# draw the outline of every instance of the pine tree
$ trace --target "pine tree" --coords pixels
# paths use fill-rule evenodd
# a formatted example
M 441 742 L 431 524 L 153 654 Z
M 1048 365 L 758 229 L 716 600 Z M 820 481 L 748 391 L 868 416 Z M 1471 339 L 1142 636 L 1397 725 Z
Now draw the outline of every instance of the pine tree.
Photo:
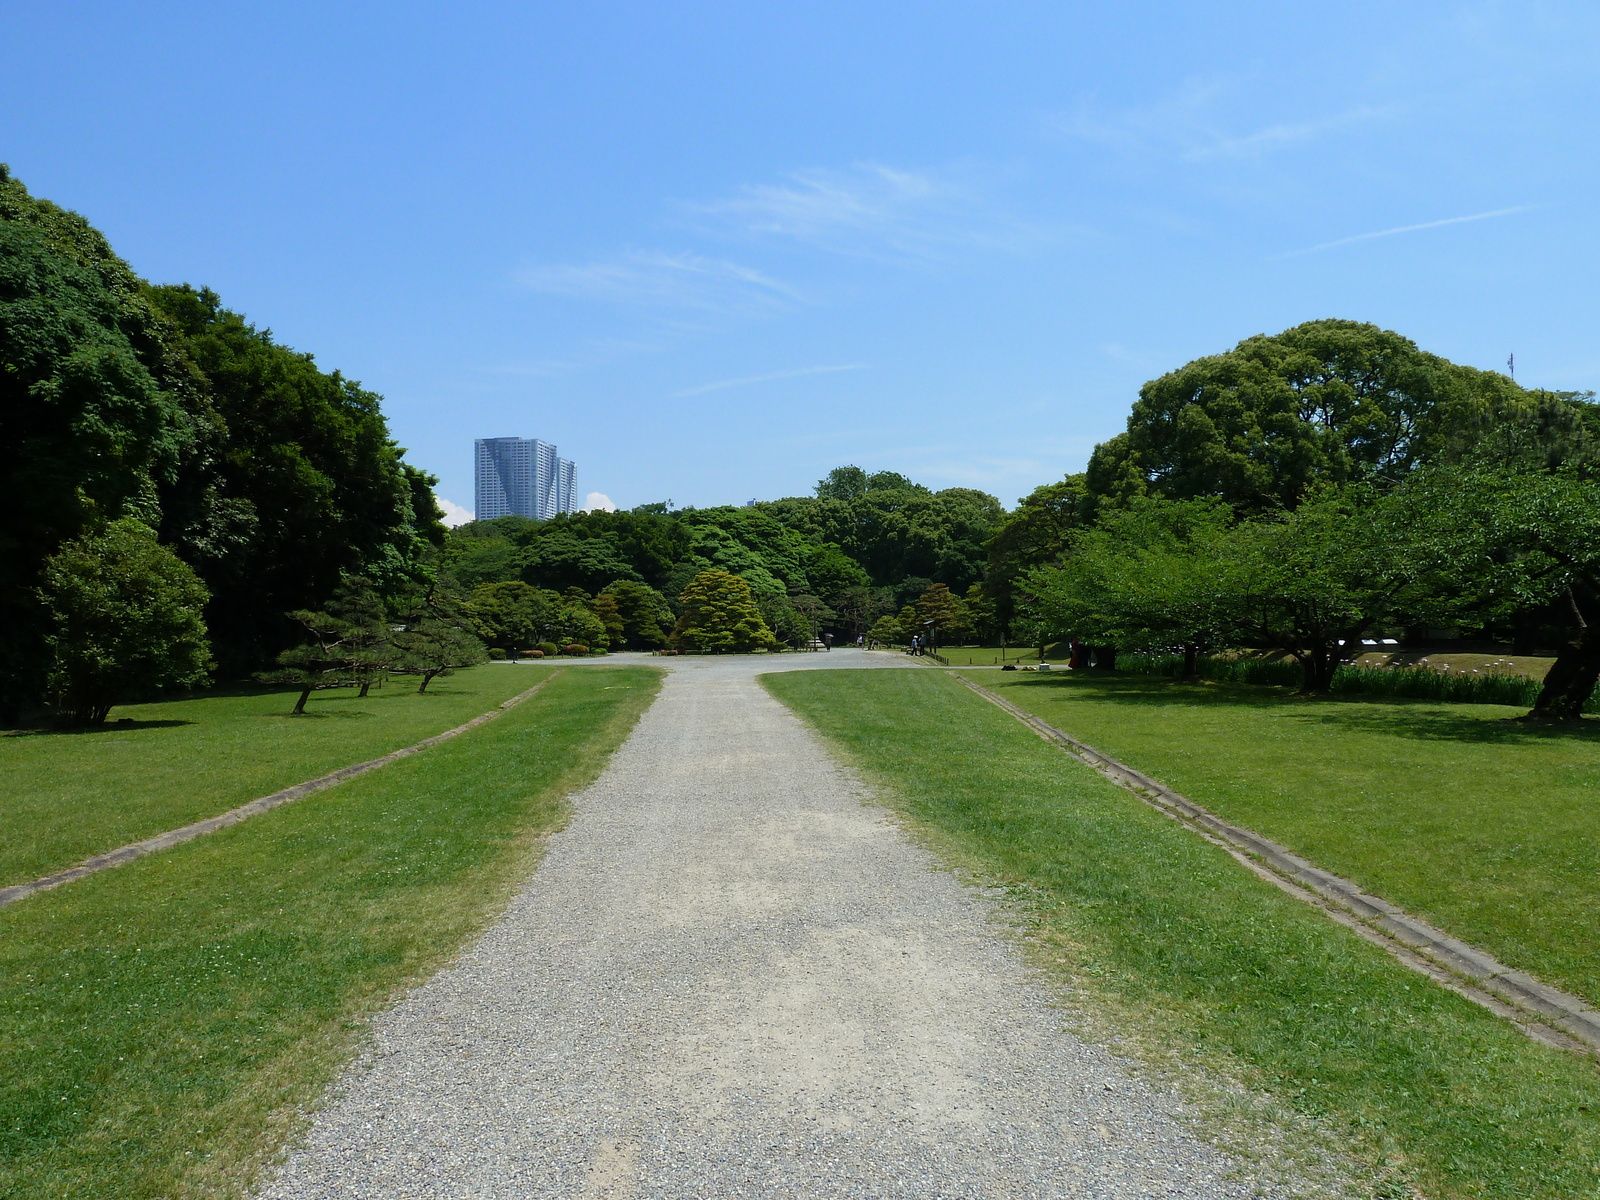
M 756 600 L 748 584 L 738 576 L 719 568 L 697 574 L 680 596 L 683 610 L 672 635 L 674 645 L 697 652 L 745 652 L 776 647 L 777 641 L 762 616 Z

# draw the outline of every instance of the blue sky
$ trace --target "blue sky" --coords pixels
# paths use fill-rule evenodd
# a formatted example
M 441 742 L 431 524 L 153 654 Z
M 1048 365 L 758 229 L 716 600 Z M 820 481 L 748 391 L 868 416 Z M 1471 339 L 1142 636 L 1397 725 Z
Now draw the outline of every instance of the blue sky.
M 846 461 L 1015 498 L 1082 465 L 1093 444 L 1118 431 L 1142 381 L 1251 335 L 1330 315 L 1377 322 L 1457 361 L 1498 369 L 1514 351 L 1522 383 L 1584 390 L 1599 384 L 1600 9 L 1591 4 L 834 4 L 9 4 L 0 41 L 0 156 L 33 191 L 84 213 L 147 278 L 207 285 L 282 340 L 382 392 L 395 435 L 454 505 L 471 507 L 471 439 L 489 435 L 544 436 L 577 462 L 580 492 L 601 491 L 622 507 L 663 499 L 700 506 L 807 492 L 828 468 Z

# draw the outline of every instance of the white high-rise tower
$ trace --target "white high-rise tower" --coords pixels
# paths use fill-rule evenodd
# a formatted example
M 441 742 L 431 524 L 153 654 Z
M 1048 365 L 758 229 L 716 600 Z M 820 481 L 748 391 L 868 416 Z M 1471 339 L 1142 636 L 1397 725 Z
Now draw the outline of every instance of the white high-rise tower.
M 503 437 L 477 439 L 475 445 L 475 518 L 482 521 L 508 515 L 545 519 L 576 511 L 575 466 L 571 461 L 559 458 L 556 446 L 538 439 Z

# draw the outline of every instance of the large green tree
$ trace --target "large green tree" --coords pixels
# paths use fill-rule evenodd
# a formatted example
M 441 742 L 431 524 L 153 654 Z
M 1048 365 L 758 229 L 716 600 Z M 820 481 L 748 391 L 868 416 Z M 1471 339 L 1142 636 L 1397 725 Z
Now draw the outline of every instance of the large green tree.
M 1496 422 L 1532 409 L 1532 398 L 1507 377 L 1459 365 L 1421 350 L 1407 338 L 1373 325 L 1343 320 L 1316 320 L 1272 336 L 1256 335 L 1227 352 L 1195 360 L 1144 385 L 1129 417 L 1126 432 L 1097 447 L 1089 463 L 1085 485 L 1101 504 L 1148 492 L 1175 498 L 1217 496 L 1247 513 L 1294 506 L 1315 485 L 1354 482 L 1391 486 L 1422 462 L 1465 454 Z
M 211 430 L 206 452 L 174 487 L 164 510 L 162 533 L 195 565 L 213 592 L 210 620 L 225 667 L 241 667 L 278 649 L 292 632 L 281 614 L 322 604 L 347 573 L 360 573 L 386 594 L 395 595 L 420 577 L 429 546 L 443 539 L 429 477 L 404 463 L 401 450 L 391 439 L 376 396 L 336 371 L 324 373 L 309 355 L 291 350 L 222 305 L 215 293 L 183 286 L 149 288 L 150 299 L 180 331 L 184 348 L 205 381 L 220 424 Z
M 190 568 L 157 541 L 154 531 L 140 522 L 127 517 L 71 541 L 45 562 L 39 595 L 51 618 L 47 640 L 51 663 L 48 685 L 52 706 L 64 720 L 78 724 L 103 723 L 112 706 L 169 691 L 201 687 L 208 682 L 211 663 L 202 611 L 207 598 L 205 588 Z
M 1149 497 L 1135 499 L 1127 508 L 1106 511 L 1096 526 L 1077 530 L 1054 564 L 1035 567 L 1022 579 L 1029 617 L 1050 629 L 1092 645 L 1147 650 L 1182 648 L 1187 676 L 1195 673 L 1197 656 L 1240 636 L 1241 610 L 1235 548 L 1230 542 L 1234 516 L 1226 504 L 1216 500 L 1171 501 Z
M 848 478 L 832 476 L 820 483 L 816 497 L 793 497 L 754 506 L 817 544 L 833 544 L 865 570 L 874 586 L 894 586 L 911 577 L 945 583 L 959 593 L 983 577 L 987 554 L 985 546 L 1005 514 L 996 497 L 973 489 L 953 488 L 935 492 L 889 472 L 865 477 L 859 490 L 852 481 L 855 468 L 841 468 Z
M 1031 570 L 1059 562 L 1073 533 L 1084 524 L 1090 505 L 1082 473 L 1036 488 L 996 525 L 986 545 L 987 561 L 982 587 L 985 595 L 994 606 L 994 620 L 1002 631 L 1008 629 L 1017 607 L 1019 580 Z
M 1525 457 L 1520 461 L 1474 464 L 1463 469 L 1438 468 L 1417 474 L 1397 496 L 1413 535 L 1458 605 L 1489 612 L 1547 606 L 1562 630 L 1555 659 L 1530 715 L 1534 719 L 1577 720 L 1600 682 L 1600 486 L 1589 463 L 1572 462 L 1550 471 Z
M 42 564 L 64 543 L 98 524 L 127 514 L 156 527 L 162 520 L 157 489 L 170 485 L 212 418 L 201 386 L 185 361 L 179 339 L 147 301 L 138 278 L 84 219 L 30 193 L 0 164 L 0 435 L 8 462 L 0 477 L 0 645 L 0 709 L 11 714 L 38 699 L 47 670 L 46 615 L 36 598 Z

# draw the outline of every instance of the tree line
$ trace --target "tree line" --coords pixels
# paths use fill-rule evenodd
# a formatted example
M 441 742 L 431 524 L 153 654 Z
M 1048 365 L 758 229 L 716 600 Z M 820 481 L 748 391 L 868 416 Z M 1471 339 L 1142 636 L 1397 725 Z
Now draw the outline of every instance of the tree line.
M 108 696 L 196 686 L 215 672 L 235 678 L 269 663 L 305 631 L 288 613 L 323 607 L 346 576 L 358 574 L 395 599 L 428 585 L 427 559 L 444 539 L 430 477 L 409 464 L 389 434 L 375 393 L 283 345 L 203 288 L 153 285 L 138 277 L 84 218 L 34 196 L 0 165 L 0 432 L 8 451 L 0 492 L 7 516 L 0 532 L 0 715 L 11 720 L 48 698 L 62 711 L 93 716 Z
M 1527 391 L 1505 376 L 1450 363 L 1392 332 L 1352 321 L 1313 321 L 1192 362 L 1143 386 L 1122 433 L 1095 448 L 1085 471 L 1036 489 L 1008 513 L 993 495 L 960 487 L 935 491 L 895 472 L 836 467 L 808 495 L 705 510 L 663 503 L 535 521 L 511 517 L 443 529 L 429 476 L 409 464 L 388 433 L 377 395 L 276 340 L 206 290 L 139 279 L 84 219 L 36 197 L 0 166 L 0 429 L 11 451 L 1 484 L 9 516 L 0 533 L 0 714 L 10 719 L 45 700 L 70 719 L 97 720 L 117 700 L 259 674 L 307 687 L 367 685 L 391 673 L 431 678 L 483 656 L 622 649 L 750 650 L 810 646 L 823 634 L 898 642 L 931 629 L 939 640 L 1079 641 L 1108 664 L 1118 649 L 1181 652 L 1189 668 L 1214 650 L 1281 649 L 1303 664 L 1306 688 L 1319 691 L 1365 637 L 1436 627 L 1542 643 L 1559 653 L 1535 712 L 1554 717 L 1574 715 L 1600 679 L 1600 508 L 1593 493 L 1597 411 L 1591 394 Z
M 1600 681 L 1600 492 L 1594 477 L 1600 413 L 1591 394 L 1527 391 L 1505 376 L 1450 363 L 1377 326 L 1328 319 L 1247 340 L 1225 354 L 1203 358 L 1144 386 L 1123 433 L 1096 448 L 1085 471 L 1025 498 L 992 541 L 988 588 L 1010 617 L 1034 639 L 1071 637 L 1095 646 L 1098 661 L 1113 663 L 1116 649 L 1180 651 L 1190 675 L 1204 653 L 1241 648 L 1284 651 L 1303 666 L 1305 691 L 1327 691 L 1339 663 L 1360 654 L 1362 639 L 1436 628 L 1490 639 L 1519 638 L 1556 652 L 1532 717 L 1576 718 Z

